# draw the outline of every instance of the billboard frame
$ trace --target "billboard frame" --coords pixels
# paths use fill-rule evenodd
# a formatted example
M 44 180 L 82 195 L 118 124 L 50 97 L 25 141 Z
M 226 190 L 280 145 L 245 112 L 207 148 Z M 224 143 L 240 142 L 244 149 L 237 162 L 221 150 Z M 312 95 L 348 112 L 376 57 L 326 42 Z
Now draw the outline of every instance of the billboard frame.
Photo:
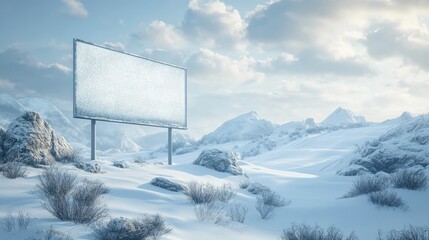
M 137 125 L 154 127 L 167 128 L 168 130 L 168 164 L 171 165 L 172 163 L 172 150 L 173 146 L 172 141 L 172 129 L 186 130 L 188 127 L 187 122 L 188 118 L 187 113 L 188 109 L 187 104 L 187 69 L 182 67 L 148 58 L 134 54 L 93 43 L 76 38 L 74 38 L 73 41 L 73 118 L 91 120 L 91 160 L 95 160 L 96 156 L 96 121 L 101 121 L 119 123 Z M 77 55 L 76 48 L 77 42 L 79 42 L 107 50 L 137 58 L 171 67 L 183 70 L 184 72 L 184 125 L 180 126 L 172 124 L 160 124 L 144 122 L 119 120 L 103 118 L 78 116 L 76 112 L 76 63 Z

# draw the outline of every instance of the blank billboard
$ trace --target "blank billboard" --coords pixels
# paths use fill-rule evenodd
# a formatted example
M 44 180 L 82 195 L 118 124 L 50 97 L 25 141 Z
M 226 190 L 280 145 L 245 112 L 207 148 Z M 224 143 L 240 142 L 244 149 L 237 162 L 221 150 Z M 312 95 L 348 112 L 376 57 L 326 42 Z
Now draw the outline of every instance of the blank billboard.
M 138 56 L 114 50 L 101 46 L 75 39 L 74 44 L 74 117 L 79 118 L 137 124 L 182 129 L 187 129 L 187 110 L 186 101 L 187 74 L 186 69 L 148 59 Z

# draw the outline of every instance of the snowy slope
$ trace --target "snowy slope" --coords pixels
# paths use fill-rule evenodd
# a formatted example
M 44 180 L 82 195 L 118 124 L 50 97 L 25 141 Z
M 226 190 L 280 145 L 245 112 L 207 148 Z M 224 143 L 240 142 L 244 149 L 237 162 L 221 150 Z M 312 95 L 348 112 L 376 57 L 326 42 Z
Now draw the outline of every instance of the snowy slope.
M 326 119 L 321 122 L 321 125 L 326 126 L 337 126 L 355 124 L 361 123 L 365 123 L 365 119 L 364 117 L 355 115 L 351 110 L 340 107 L 338 107 L 334 112 L 329 115 Z
M 24 112 L 29 110 L 24 106 L 24 105 L 8 94 L 4 93 L 0 94 L 0 109 L 1 115 L 0 120 L 0 124 L 3 128 L 7 128 L 11 121 L 20 115 Z
M 201 143 L 223 143 L 235 141 L 245 140 L 249 140 L 253 139 L 270 134 L 271 134 L 275 126 L 270 122 L 266 120 L 260 119 L 256 112 L 251 112 L 241 115 L 233 119 L 229 120 L 224 123 L 213 132 L 206 135 L 202 138 Z

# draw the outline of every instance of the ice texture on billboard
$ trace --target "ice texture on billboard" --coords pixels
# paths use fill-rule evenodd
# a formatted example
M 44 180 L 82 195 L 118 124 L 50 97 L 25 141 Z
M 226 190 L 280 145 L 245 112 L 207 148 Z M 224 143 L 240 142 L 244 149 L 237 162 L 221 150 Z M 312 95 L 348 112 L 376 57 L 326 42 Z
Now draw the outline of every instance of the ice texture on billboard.
M 181 68 L 126 54 L 76 40 L 75 44 L 75 93 L 74 116 L 80 118 L 114 121 L 177 128 L 186 128 L 186 70 Z

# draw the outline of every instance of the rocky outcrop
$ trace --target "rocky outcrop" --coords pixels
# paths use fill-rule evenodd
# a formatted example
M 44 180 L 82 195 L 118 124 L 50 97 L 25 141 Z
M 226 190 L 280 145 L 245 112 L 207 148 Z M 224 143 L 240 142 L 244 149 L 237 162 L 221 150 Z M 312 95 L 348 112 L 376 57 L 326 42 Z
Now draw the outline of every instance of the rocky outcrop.
M 202 151 L 198 158 L 192 164 L 198 165 L 215 170 L 221 172 L 227 172 L 233 175 L 242 175 L 243 171 L 238 164 L 237 161 L 238 160 L 236 155 L 230 151 L 225 151 L 217 149 L 206 150 Z
M 1 127 L 0 128 L 0 163 L 2 163 L 4 159 L 4 151 L 3 146 L 6 135 L 6 134 L 5 130 Z
M 38 113 L 29 111 L 20 116 L 11 123 L 4 135 L 3 149 L 5 162 L 18 161 L 30 165 L 36 165 L 40 164 L 44 165 L 48 165 L 55 161 L 66 157 L 72 155 L 72 148 L 63 137 L 56 135 L 50 125 L 40 117 Z
M 177 192 L 184 190 L 184 189 L 183 185 L 180 184 L 172 181 L 168 179 L 161 177 L 157 177 L 151 180 L 151 182 L 152 186 L 153 185 L 170 191 Z

